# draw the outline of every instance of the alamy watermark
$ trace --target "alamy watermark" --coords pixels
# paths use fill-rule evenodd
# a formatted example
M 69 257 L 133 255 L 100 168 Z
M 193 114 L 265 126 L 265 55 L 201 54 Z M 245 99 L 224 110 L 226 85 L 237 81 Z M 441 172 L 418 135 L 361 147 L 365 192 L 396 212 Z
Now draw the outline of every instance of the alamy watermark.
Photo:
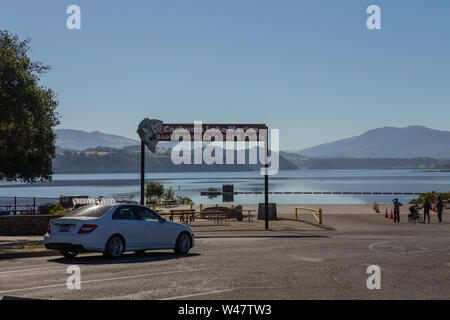
M 377 289 L 381 289 L 381 270 L 379 266 L 375 265 L 371 265 L 367 267 L 366 273 L 371 275 L 367 278 L 366 285 L 369 290 Z
M 380 30 L 381 28 L 381 8 L 377 5 L 371 5 L 367 8 L 366 13 L 370 15 L 367 19 L 366 24 L 366 25 L 369 30 Z
M 81 30 L 81 10 L 80 6 L 72 4 L 67 7 L 66 12 L 69 15 L 66 20 L 66 25 L 67 29 L 72 30 Z M 366 14 L 370 15 L 366 21 L 366 25 L 369 30 L 381 30 L 381 8 L 377 5 L 369 5 L 366 10 Z
M 75 290 L 80 290 L 81 288 L 81 271 L 79 266 L 77 265 L 71 265 L 66 269 L 66 274 L 70 274 L 69 275 L 66 282 L 67 289 L 72 290 L 77 289 Z
M 225 165 L 246 164 L 253 165 L 260 164 L 264 166 L 260 170 L 261 175 L 273 175 L 277 173 L 279 169 L 279 129 L 270 129 L 270 149 L 268 145 L 269 137 L 267 129 L 258 129 L 258 131 L 252 128 L 245 130 L 241 128 L 220 129 L 212 128 L 203 131 L 202 121 L 195 121 L 193 129 L 191 131 L 185 128 L 178 128 L 173 131 L 171 135 L 171 141 L 178 143 L 172 148 L 171 157 L 172 162 L 177 165 L 184 164 L 202 164 L 213 165 L 211 164 Z
M 66 20 L 66 27 L 70 30 L 76 29 L 77 30 L 81 29 L 81 8 L 77 5 L 71 5 L 67 7 L 66 12 L 69 16 Z

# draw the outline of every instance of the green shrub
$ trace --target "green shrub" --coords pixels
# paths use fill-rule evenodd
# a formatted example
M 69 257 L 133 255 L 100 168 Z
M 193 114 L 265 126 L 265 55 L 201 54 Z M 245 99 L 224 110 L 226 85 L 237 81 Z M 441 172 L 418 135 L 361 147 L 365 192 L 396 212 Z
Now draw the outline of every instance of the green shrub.
M 176 199 L 177 203 L 180 205 L 187 205 L 194 204 L 194 202 L 188 197 L 177 196 Z
M 57 204 L 53 206 L 49 211 L 50 214 L 59 215 L 63 215 L 67 214 L 67 213 L 62 206 L 63 205 Z
M 422 204 L 426 201 L 424 200 L 427 199 L 432 203 L 434 203 L 437 201 L 437 197 L 440 196 L 442 200 L 449 199 L 450 199 L 450 192 L 438 193 L 434 192 L 436 191 L 430 191 L 432 192 L 422 193 L 421 193 L 419 197 L 415 199 L 413 199 L 408 203 L 413 204 Z

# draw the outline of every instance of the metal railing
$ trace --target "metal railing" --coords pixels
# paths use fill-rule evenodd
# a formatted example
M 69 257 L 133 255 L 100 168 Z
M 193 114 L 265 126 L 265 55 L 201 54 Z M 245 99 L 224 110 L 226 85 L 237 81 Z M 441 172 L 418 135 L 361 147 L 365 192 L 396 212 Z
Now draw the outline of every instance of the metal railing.
M 298 211 L 300 210 L 307 211 L 311 212 L 313 216 L 317 221 L 320 224 L 322 224 L 322 210 L 321 208 L 317 209 L 307 208 L 300 207 L 296 207 L 295 210 L 296 220 L 298 220 Z M 315 214 L 318 213 L 318 216 Z
M 34 197 L 0 197 L 0 213 L 7 212 L 10 214 L 37 214 L 39 210 L 39 206 L 47 204 L 55 204 L 60 202 L 59 198 Z

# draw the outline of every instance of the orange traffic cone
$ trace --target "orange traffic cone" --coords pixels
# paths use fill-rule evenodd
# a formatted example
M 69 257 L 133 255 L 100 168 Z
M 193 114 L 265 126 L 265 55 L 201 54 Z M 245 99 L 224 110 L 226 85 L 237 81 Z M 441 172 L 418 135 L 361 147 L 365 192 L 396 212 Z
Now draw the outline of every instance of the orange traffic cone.
M 391 208 L 390 219 L 394 220 L 392 219 L 394 219 L 393 214 L 393 212 Z
M 385 216 L 386 220 L 388 217 L 389 219 L 388 210 L 386 207 Z
M 433 204 L 432 209 L 432 211 L 436 212 L 436 209 L 435 204 Z
M 377 205 L 375 201 L 373 205 L 373 209 L 376 213 L 377 209 Z

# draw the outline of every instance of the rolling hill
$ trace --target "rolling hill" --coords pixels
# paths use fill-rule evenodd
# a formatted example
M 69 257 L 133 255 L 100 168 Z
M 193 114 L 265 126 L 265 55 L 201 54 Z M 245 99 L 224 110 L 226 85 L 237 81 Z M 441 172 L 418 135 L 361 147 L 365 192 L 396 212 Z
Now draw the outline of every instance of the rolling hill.
M 390 127 L 386 127 L 370 130 L 358 136 L 353 137 L 323 144 L 297 151 L 294 152 L 309 157 L 336 158 L 408 158 L 427 157 L 437 159 L 450 159 L 450 131 L 444 131 L 432 129 L 421 126 L 410 126 L 404 128 Z
M 67 129 L 56 129 L 55 132 L 57 136 L 56 142 L 56 146 L 62 149 L 80 150 L 84 150 L 90 148 L 102 147 L 119 148 L 140 144 L 139 141 L 121 136 L 103 133 L 98 131 L 88 132 L 79 130 Z

